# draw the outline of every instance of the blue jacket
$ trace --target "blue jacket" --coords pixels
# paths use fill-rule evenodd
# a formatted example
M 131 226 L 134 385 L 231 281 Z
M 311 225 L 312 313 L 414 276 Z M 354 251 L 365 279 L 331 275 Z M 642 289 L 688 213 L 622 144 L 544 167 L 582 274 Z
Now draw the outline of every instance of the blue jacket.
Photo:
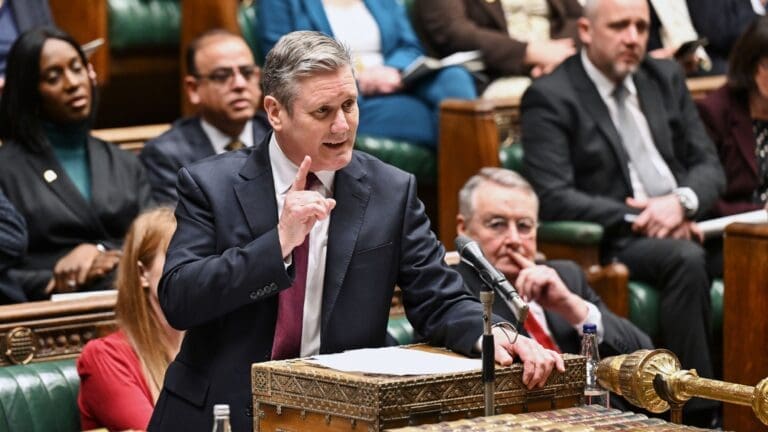
M 274 46 L 280 37 L 290 32 L 300 30 L 313 30 L 334 36 L 322 4 L 321 0 L 259 0 L 258 5 L 258 15 L 259 29 L 257 29 L 264 55 Z M 381 51 L 386 65 L 402 70 L 418 57 L 423 55 L 423 50 L 402 5 L 395 0 L 363 0 L 378 25 L 381 35 Z

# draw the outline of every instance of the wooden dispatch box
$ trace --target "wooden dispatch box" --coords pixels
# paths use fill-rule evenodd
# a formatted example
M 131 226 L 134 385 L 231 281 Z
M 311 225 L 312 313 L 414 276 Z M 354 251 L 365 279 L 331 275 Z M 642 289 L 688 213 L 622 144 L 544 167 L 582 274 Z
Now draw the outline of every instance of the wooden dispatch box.
M 345 372 L 320 367 L 300 359 L 252 364 L 252 389 L 255 432 L 291 432 L 308 431 L 337 432 L 346 431 L 377 432 L 385 429 L 481 416 L 484 414 L 484 389 L 480 370 L 462 373 L 409 376 L 387 376 Z M 573 407 L 581 404 L 585 379 L 585 359 L 580 356 L 563 354 L 566 369 L 564 373 L 553 372 L 544 387 L 528 390 L 522 383 L 522 364 L 516 363 L 509 367 L 496 366 L 495 401 L 496 413 L 516 413 Z M 455 355 L 447 350 L 419 345 L 410 348 Z

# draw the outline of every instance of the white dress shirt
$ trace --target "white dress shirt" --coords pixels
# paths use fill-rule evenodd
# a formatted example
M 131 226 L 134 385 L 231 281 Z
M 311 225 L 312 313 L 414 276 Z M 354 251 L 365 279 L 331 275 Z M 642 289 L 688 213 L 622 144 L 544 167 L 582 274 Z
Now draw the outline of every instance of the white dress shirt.
M 233 141 L 233 138 L 224 133 L 208 122 L 201 118 L 201 127 L 212 144 L 215 154 L 220 154 L 226 152 L 225 148 L 229 143 Z M 243 143 L 245 147 L 253 147 L 253 131 L 252 120 L 248 120 L 243 130 L 238 137 L 239 141 Z
M 328 230 L 330 222 L 330 217 L 323 220 L 317 221 L 310 232 L 306 283 L 303 316 L 301 350 L 300 355 L 303 357 L 318 354 L 320 349 L 320 337 L 323 287 L 326 265 Z M 289 160 L 278 144 L 275 135 L 271 135 L 269 146 L 269 154 L 277 202 L 278 219 L 282 212 L 286 195 L 294 181 L 299 167 Z M 316 175 L 322 184 L 314 190 L 327 197 L 333 196 L 334 171 L 317 171 Z
M 604 328 L 602 320 L 602 315 L 599 309 L 593 304 L 585 300 L 588 309 L 588 313 L 586 317 L 583 321 L 572 326 L 577 331 L 580 336 L 583 336 L 583 325 L 587 323 L 595 324 L 597 328 L 597 338 L 598 344 L 602 343 L 604 335 Z M 546 334 L 552 338 L 552 340 L 556 342 L 556 340 L 549 327 L 546 319 L 545 310 L 535 301 L 528 301 L 529 310 L 529 314 L 533 315 L 540 325 Z
M 675 185 L 675 192 L 687 195 L 694 209 L 698 209 L 699 201 L 694 191 L 688 187 L 678 187 L 676 179 L 655 146 L 648 122 L 640 106 L 637 90 L 631 74 L 623 82 L 628 91 L 628 95 L 625 102 L 626 107 L 639 129 L 644 147 L 648 153 L 652 162 L 659 173 Z M 618 108 L 613 93 L 617 85 L 603 74 L 591 61 L 588 57 L 585 50 L 581 50 L 581 59 L 587 75 L 595 85 L 601 98 L 608 108 L 609 114 L 614 125 L 618 124 Z M 639 199 L 644 199 L 648 197 L 643 185 L 630 160 L 628 166 L 634 198 Z

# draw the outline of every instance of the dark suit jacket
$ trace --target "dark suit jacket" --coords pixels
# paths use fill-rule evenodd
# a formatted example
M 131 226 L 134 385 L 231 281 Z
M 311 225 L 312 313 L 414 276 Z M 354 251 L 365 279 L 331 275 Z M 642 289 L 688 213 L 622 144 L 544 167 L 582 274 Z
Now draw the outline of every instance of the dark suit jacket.
M 23 291 L 18 285 L 8 274 L 8 270 L 19 261 L 24 255 L 27 245 L 27 234 L 26 225 L 23 218 L 15 209 L 4 194 L 0 190 L 0 305 L 8 303 L 13 303 L 27 301 Z
M 568 59 L 549 75 L 536 80 L 523 96 L 521 107 L 522 142 L 524 147 L 524 171 L 541 200 L 540 216 L 545 220 L 581 220 L 599 223 L 612 234 L 620 234 L 629 227 L 624 222 L 624 214 L 639 212 L 624 204 L 626 197 L 633 196 L 627 165 L 628 157 L 606 106 L 585 71 L 580 56 L 576 54 Z M 698 217 L 708 212 L 724 188 L 725 178 L 713 145 L 699 117 L 679 67 L 675 62 L 646 58 L 633 76 L 641 106 L 649 125 L 655 145 L 681 187 L 690 187 L 699 198 Z
M 0 146 L 0 188 L 26 220 L 29 236 L 28 253 L 19 267 L 12 274 L 20 281 L 29 300 L 38 300 L 44 297 L 42 291 L 51 276 L 51 272 L 57 260 L 81 243 L 104 243 L 118 248 L 129 226 L 138 213 L 152 204 L 150 186 L 146 179 L 143 168 L 136 157 L 112 144 L 90 137 L 88 141 L 88 149 L 92 196 L 91 201 L 87 201 L 70 180 L 50 149 L 38 154 L 29 152 L 26 148 L 15 142 L 7 142 Z M 57 178 L 49 183 L 44 177 L 44 173 L 50 170 L 57 174 Z M 91 288 L 112 288 L 108 286 L 95 286 Z
M 8 3 L 12 10 L 14 15 L 19 32 L 23 32 L 37 26 L 48 25 L 54 25 L 53 17 L 47 0 L 8 0 Z
M 170 364 L 149 428 L 153 431 L 208 431 L 213 407 L 217 403 L 230 403 L 233 430 L 251 430 L 250 364 L 270 359 L 277 312 L 277 293 L 291 285 L 293 269 L 285 270 L 277 232 L 278 216 L 267 139 L 254 148 L 222 154 L 182 168 L 179 174 L 179 201 L 176 211 L 178 226 L 170 245 L 159 289 L 159 300 L 171 326 L 187 331 L 178 357 Z M 407 317 L 417 331 L 437 343 L 469 355 L 482 331 L 481 305 L 463 288 L 460 277 L 443 263 L 444 250 L 431 231 L 422 203 L 416 197 L 415 177 L 365 154 L 355 151 L 350 163 L 335 174 L 334 194 L 337 204 L 331 216 L 327 247 L 327 261 L 322 300 L 320 353 L 332 353 L 355 348 L 384 346 L 391 298 L 396 284 L 402 288 Z
M 604 340 L 599 346 L 601 358 L 614 355 L 630 353 L 640 349 L 654 349 L 650 338 L 633 324 L 610 311 L 595 291 L 590 287 L 582 270 L 574 262 L 561 260 L 545 261 L 544 264 L 554 269 L 569 289 L 578 296 L 595 305 L 601 311 L 604 330 Z M 547 324 L 558 345 L 562 352 L 579 354 L 581 349 L 581 339 L 577 331 L 561 316 L 553 312 L 545 311 Z M 476 271 L 463 262 L 456 267 L 468 288 L 475 296 L 479 296 L 482 285 Z M 496 299 L 493 306 L 493 312 L 508 321 L 514 322 L 514 315 L 505 302 Z M 521 334 L 526 334 L 525 329 L 521 326 L 520 330 Z
M 152 196 L 156 202 L 161 203 L 175 204 L 177 200 L 176 181 L 179 169 L 192 163 L 215 154 L 213 146 L 201 125 L 200 117 L 190 117 L 177 120 L 170 129 L 159 136 L 146 142 L 140 155 L 141 160 L 145 167 L 149 181 L 152 186 Z M 272 129 L 264 114 L 260 112 L 252 119 L 253 137 L 254 144 L 260 141 Z
M 712 61 L 712 69 L 705 74 L 724 74 L 727 70 L 728 57 L 735 42 L 751 21 L 757 17 L 749 1 L 745 0 L 687 0 L 687 4 L 691 22 L 699 37 L 706 37 L 708 42 L 704 49 Z M 662 47 L 660 32 L 661 24 L 655 11 L 651 6 L 651 27 L 649 33 L 648 49 L 650 50 Z
M 523 63 L 527 46 L 526 42 L 510 38 L 500 0 L 493 1 L 479 0 L 418 0 L 415 4 L 415 19 L 426 46 L 441 57 L 460 51 L 479 50 L 483 53 L 484 62 L 491 78 L 507 75 L 527 75 L 531 69 Z M 577 0 L 547 0 L 550 10 L 551 38 L 577 38 L 577 21 L 583 10 Z
M 712 209 L 717 217 L 759 209 L 761 205 L 752 202 L 752 195 L 760 183 L 755 152 L 756 142 L 748 106 L 748 97 L 745 95 L 741 97 L 730 92 L 726 85 L 697 102 L 701 117 L 716 147 L 726 175 L 727 185 L 725 192 Z

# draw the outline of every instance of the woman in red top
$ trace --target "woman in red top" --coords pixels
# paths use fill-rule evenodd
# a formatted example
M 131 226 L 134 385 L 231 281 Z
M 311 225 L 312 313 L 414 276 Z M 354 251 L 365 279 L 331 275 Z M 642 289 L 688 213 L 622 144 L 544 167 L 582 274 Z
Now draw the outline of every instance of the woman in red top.
M 160 208 L 140 215 L 133 223 L 126 237 L 117 277 L 118 295 L 116 309 L 119 330 L 111 335 L 88 342 L 76 364 L 81 382 L 78 401 L 81 417 L 81 428 L 85 430 L 103 427 L 112 430 L 146 430 L 163 381 L 166 368 L 178 351 L 183 333 L 174 329 L 167 323 L 157 300 L 157 289 L 165 259 L 165 254 L 176 224 L 172 209 Z

